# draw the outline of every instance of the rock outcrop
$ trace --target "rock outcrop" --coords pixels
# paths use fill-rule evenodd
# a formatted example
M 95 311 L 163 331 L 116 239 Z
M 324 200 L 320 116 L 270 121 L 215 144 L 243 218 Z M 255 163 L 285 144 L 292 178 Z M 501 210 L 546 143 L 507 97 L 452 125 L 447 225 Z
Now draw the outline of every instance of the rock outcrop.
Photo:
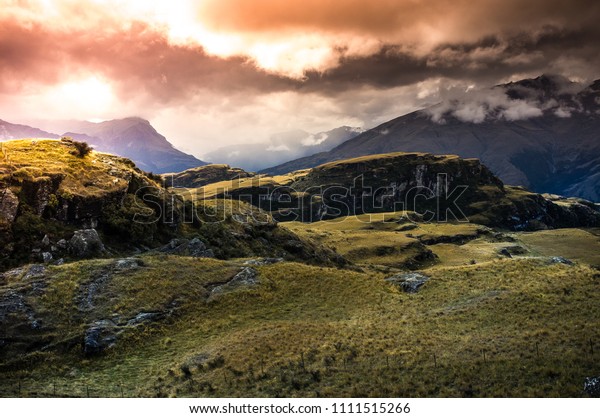
M 68 245 L 69 252 L 75 257 L 80 258 L 89 258 L 95 256 L 102 255 L 105 251 L 104 245 L 97 232 L 95 229 L 88 229 L 84 230 L 80 230 L 75 232 Z
M 405 273 L 394 275 L 384 280 L 400 288 L 407 293 L 417 293 L 420 289 L 430 278 L 420 273 L 413 272 L 411 273 Z
M 417 212 L 424 221 L 469 221 L 489 226 L 506 228 L 514 230 L 535 230 L 560 227 L 600 226 L 600 208 L 595 204 L 579 199 L 563 199 L 558 201 L 528 191 L 520 187 L 505 186 L 488 168 L 475 159 L 462 159 L 455 156 L 414 153 L 393 153 L 389 154 L 373 155 L 328 163 L 304 172 L 296 172 L 281 178 L 261 177 L 235 185 L 218 196 L 244 200 L 272 213 L 275 218 L 282 221 L 297 220 L 307 222 L 331 219 L 356 214 L 407 210 Z

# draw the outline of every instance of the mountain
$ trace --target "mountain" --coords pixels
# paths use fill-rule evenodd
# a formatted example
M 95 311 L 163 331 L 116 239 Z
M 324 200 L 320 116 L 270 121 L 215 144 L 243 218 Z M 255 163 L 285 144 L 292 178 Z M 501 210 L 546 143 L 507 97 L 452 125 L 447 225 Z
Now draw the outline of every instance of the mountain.
M 177 149 L 146 120 L 139 118 L 134 117 L 97 123 L 85 121 L 76 122 L 69 128 L 71 132 L 67 134 L 75 139 L 88 142 L 98 150 L 123 156 L 132 159 L 141 169 L 155 173 L 176 172 L 199 166 L 205 165 L 206 163 Z
M 7 140 L 23 138 L 58 138 L 59 136 L 55 134 L 47 132 L 37 128 L 31 127 L 26 125 L 14 124 L 1 120 L 0 121 L 0 140 Z
M 207 164 L 193 156 L 182 152 L 177 149 L 146 120 L 135 117 L 113 120 L 96 123 L 87 121 L 54 121 L 46 124 L 54 130 L 65 133 L 60 136 L 68 136 L 79 141 L 85 141 L 99 151 L 116 154 L 131 159 L 143 170 L 156 173 L 176 172 Z M 24 125 L 15 125 L 0 121 L 0 138 L 5 139 L 32 138 L 58 138 L 58 135 Z
M 223 147 L 206 154 L 205 159 L 242 168 L 246 170 L 255 171 L 287 161 L 291 159 L 300 158 L 320 152 L 328 151 L 361 133 L 363 129 L 344 126 L 328 131 L 314 134 L 301 130 L 294 130 L 275 134 L 270 137 L 269 141 L 251 144 L 240 144 Z
M 600 202 L 600 79 L 589 86 L 582 86 L 557 76 L 545 76 L 502 85 L 482 92 L 457 96 L 431 107 L 396 118 L 361 134 L 328 151 L 299 159 L 262 171 L 271 174 L 280 174 L 317 166 L 323 163 L 366 155 L 393 152 L 427 152 L 437 154 L 456 154 L 464 158 L 478 158 L 506 183 L 524 186 L 536 192 L 580 197 Z

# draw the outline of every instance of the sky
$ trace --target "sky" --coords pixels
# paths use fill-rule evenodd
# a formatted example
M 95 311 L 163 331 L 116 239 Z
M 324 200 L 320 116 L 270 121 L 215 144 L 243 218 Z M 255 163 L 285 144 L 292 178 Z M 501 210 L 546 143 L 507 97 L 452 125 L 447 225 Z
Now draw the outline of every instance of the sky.
M 124 1 L 108 0 L 0 0 L 0 118 L 14 123 L 40 119 L 70 119 L 103 120 L 133 116 L 146 118 L 177 147 L 201 157 L 215 149 L 233 144 L 262 142 L 275 133 L 298 129 L 316 133 L 342 126 L 369 128 L 403 114 L 434 104 L 452 92 L 469 91 L 543 74 L 559 74 L 582 84 L 599 78 L 600 4 L 597 0 L 231 0 Z

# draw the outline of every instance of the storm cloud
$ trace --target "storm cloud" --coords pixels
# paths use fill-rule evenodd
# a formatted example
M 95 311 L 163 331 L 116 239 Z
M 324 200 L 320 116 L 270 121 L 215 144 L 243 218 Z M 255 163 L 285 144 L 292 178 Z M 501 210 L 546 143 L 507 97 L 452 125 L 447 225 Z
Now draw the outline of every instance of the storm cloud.
M 123 2 L 108 0 L 72 1 L 0 0 L 0 117 L 17 121 L 41 117 L 97 118 L 104 119 L 136 114 L 151 119 L 175 144 L 198 155 L 224 145 L 246 142 L 264 142 L 272 133 L 295 129 L 320 132 L 344 125 L 367 128 L 391 118 L 436 103 L 448 103 L 449 92 L 472 90 L 546 73 L 558 74 L 583 83 L 598 78 L 600 33 L 600 3 L 589 0 L 566 1 L 552 0 L 417 1 L 301 0 L 221 0 L 166 2 L 152 0 Z M 499 106 L 476 99 L 453 107 L 457 117 L 476 122 L 484 118 L 488 109 L 505 109 L 503 118 L 534 117 L 539 107 L 533 100 L 510 101 Z M 556 114 L 567 118 L 572 109 L 556 108 Z M 487 102 L 508 99 L 491 95 Z

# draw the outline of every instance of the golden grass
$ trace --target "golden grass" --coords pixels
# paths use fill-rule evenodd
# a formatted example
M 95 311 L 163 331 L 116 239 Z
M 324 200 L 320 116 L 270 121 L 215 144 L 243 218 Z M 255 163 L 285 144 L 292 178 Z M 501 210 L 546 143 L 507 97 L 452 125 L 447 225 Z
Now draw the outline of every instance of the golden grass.
M 123 158 L 97 152 L 92 152 L 81 159 L 69 152 L 74 150 L 74 146 L 59 140 L 45 139 L 25 139 L 8 141 L 4 142 L 4 150 L 7 158 L 0 162 L 0 181 L 12 177 L 22 180 L 39 180 L 53 176 L 64 176 L 59 192 L 69 195 L 90 196 L 104 195 L 127 187 L 129 183 L 124 179 L 134 168 L 133 163 Z
M 600 238 L 591 232 L 583 229 L 558 229 L 554 230 L 540 231 L 524 233 L 519 235 L 519 239 L 529 247 L 531 251 L 535 254 L 546 256 L 561 256 L 572 260 L 600 266 Z
M 552 264 L 540 259 L 507 259 L 460 267 L 438 266 L 428 271 L 432 278 L 418 294 L 406 295 L 384 281 L 384 274 L 341 271 L 288 262 L 259 268 L 261 286 L 222 295 L 207 303 L 199 296 L 201 284 L 229 275 L 234 265 L 216 261 L 172 258 L 144 258 L 151 272 L 119 275 L 112 293 L 129 307 L 142 304 L 144 308 L 155 308 L 154 299 L 164 303 L 172 295 L 180 295 L 189 302 L 176 318 L 155 328 L 141 329 L 123 339 L 114 350 L 96 359 L 82 359 L 76 350 L 61 354 L 46 354 L 46 361 L 20 372 L 4 373 L 3 387 L 21 378 L 23 387 L 41 388 L 29 395 L 49 395 L 54 381 L 70 395 L 85 396 L 86 386 L 97 396 L 119 396 L 121 383 L 127 396 L 494 396 L 580 396 L 583 378 L 598 373 L 598 353 L 591 355 L 589 341 L 600 340 L 600 310 L 597 272 L 589 267 Z M 61 284 L 65 301 L 73 300 L 72 287 Z M 168 274 L 176 268 L 177 276 Z

